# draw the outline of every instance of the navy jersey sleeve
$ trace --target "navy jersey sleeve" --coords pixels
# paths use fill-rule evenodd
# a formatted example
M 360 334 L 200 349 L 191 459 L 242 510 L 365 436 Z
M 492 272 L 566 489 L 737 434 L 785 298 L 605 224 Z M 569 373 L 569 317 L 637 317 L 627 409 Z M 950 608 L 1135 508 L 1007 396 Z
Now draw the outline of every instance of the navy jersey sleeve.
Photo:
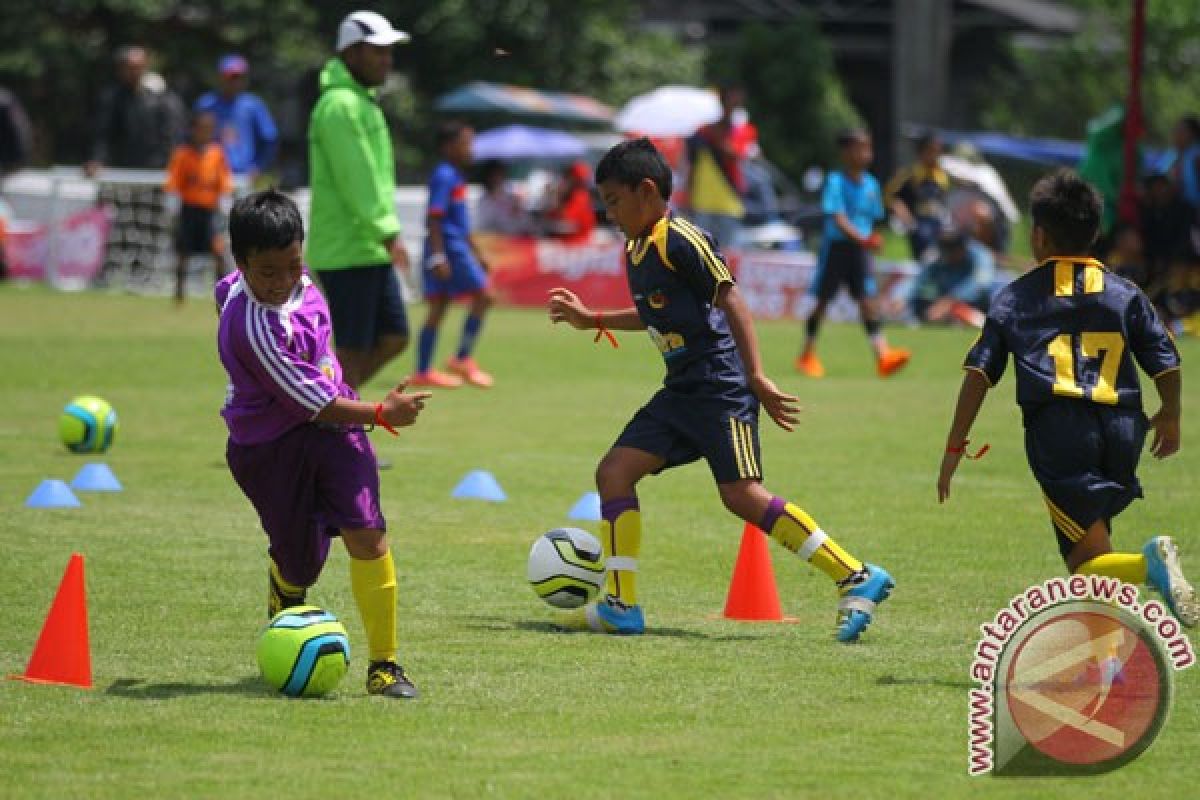
M 668 259 L 680 278 L 706 302 L 715 303 L 718 290 L 722 284 L 730 284 L 734 282 L 732 275 L 717 247 L 706 233 L 681 217 L 671 220 L 668 241 Z
M 1139 366 L 1152 378 L 1181 367 L 1181 357 L 1173 340 L 1146 295 L 1139 291 L 1129 305 L 1127 311 L 1127 328 L 1130 348 Z
M 445 216 L 452 198 L 452 194 L 458 181 L 456 171 L 448 164 L 444 162 L 436 167 L 431 176 L 429 186 L 428 215 L 439 217 Z
M 993 317 L 989 316 L 977 340 L 968 353 L 964 362 L 964 369 L 977 371 L 983 374 L 991 386 L 995 386 L 1002 378 L 1007 364 L 1009 349 L 1004 339 L 1000 325 Z

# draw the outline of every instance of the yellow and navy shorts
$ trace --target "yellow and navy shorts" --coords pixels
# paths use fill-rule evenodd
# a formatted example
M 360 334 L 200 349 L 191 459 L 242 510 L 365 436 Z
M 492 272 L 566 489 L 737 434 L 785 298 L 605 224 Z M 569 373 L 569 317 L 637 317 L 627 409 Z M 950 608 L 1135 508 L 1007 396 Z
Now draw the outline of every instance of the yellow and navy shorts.
M 1025 440 L 1027 457 L 1034 475 L 1041 487 L 1064 560 L 1095 521 L 1104 520 L 1111 526 L 1112 519 L 1143 494 L 1136 472 L 1148 427 L 1146 416 L 1141 410 L 1100 406 L 1086 401 L 1058 400 L 1030 413 L 1025 420 Z
M 633 417 L 615 442 L 614 447 L 630 447 L 664 458 L 664 470 L 702 459 L 706 460 L 715 479 L 719 484 L 745 479 L 761 480 L 763 476 L 758 428 L 759 400 L 747 389 L 730 390 L 719 394 L 694 394 L 663 387 Z

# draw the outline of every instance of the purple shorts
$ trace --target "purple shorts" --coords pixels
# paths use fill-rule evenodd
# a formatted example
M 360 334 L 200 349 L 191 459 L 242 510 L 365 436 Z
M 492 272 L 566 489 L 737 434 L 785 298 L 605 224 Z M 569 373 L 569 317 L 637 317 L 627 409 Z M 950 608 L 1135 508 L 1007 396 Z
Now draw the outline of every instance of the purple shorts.
M 256 510 L 270 542 L 269 553 L 287 582 L 306 587 L 316 582 L 329 551 L 331 537 L 337 537 L 341 529 L 366 529 L 387 530 L 379 500 L 379 480 L 375 455 L 366 433 L 361 430 L 336 430 L 305 423 L 274 440 L 256 445 L 240 445 L 228 441 L 226 459 L 234 478 Z

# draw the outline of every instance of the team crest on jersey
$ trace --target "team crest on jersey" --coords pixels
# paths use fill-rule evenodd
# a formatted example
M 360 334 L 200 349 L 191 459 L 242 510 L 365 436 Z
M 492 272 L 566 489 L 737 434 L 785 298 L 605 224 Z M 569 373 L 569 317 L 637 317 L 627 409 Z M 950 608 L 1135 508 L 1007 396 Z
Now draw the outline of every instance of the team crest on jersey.
M 319 360 L 317 366 L 321 373 L 327 377 L 331 382 L 336 381 L 336 377 L 335 373 L 333 360 L 331 356 L 326 355 Z
M 669 359 L 680 354 L 686 350 L 686 343 L 683 336 L 674 332 L 662 333 L 652 326 L 648 326 L 647 331 L 652 341 L 662 354 L 665 359 Z
M 655 289 L 650 292 L 647 297 L 647 302 L 652 309 L 659 310 L 665 308 L 669 302 L 666 293 L 660 289 Z

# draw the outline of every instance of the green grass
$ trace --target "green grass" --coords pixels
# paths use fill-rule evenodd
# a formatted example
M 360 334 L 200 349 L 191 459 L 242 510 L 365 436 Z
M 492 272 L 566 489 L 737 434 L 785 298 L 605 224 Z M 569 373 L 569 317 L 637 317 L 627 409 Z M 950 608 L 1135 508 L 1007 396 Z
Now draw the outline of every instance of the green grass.
M 826 578 L 780 549 L 773 550 L 781 598 L 798 625 L 738 624 L 719 620 L 742 526 L 721 509 L 706 467 L 695 465 L 647 480 L 641 491 L 645 522 L 641 583 L 651 634 L 634 640 L 554 633 L 549 612 L 523 583 L 525 555 L 536 534 L 566 522 L 566 510 L 590 486 L 594 463 L 660 378 L 660 359 L 640 335 L 623 335 L 620 351 L 593 345 L 588 335 L 550 327 L 539 312 L 501 311 L 489 323 L 479 356 L 498 376 L 497 389 L 436 395 L 417 427 L 374 441 L 394 467 L 380 475 L 401 578 L 401 655 L 425 694 L 416 704 L 369 698 L 362 692 L 364 639 L 349 590 L 345 553 L 338 547 L 312 597 L 345 620 L 357 658 L 336 695 L 313 702 L 273 697 L 258 680 L 253 654 L 264 604 L 265 538 L 223 464 L 223 374 L 214 353 L 214 314 L 200 301 L 177 313 L 165 300 L 0 287 L 0 386 L 7 411 L 0 423 L 0 544 L 0 673 L 22 671 L 70 553 L 86 554 L 95 691 L 0 681 L 0 795 L 19 797 L 835 797 L 1187 797 L 1200 779 L 1196 669 L 1180 674 L 1172 717 L 1152 750 L 1124 770 L 1088 781 L 973 779 L 966 777 L 967 670 L 979 627 L 1015 593 L 1062 570 L 1038 493 L 1025 465 L 1010 376 L 987 403 L 974 439 L 993 443 L 989 457 L 963 466 L 949 506 L 935 503 L 935 471 L 970 332 L 896 329 L 892 338 L 916 349 L 910 370 L 887 384 L 874 379 L 859 328 L 831 325 L 823 337 L 828 380 L 805 383 L 789 370 L 799 326 L 767 323 L 759 326 L 768 369 L 806 404 L 803 425 L 794 435 L 763 427 L 767 486 L 803 505 L 851 551 L 889 566 L 900 586 L 860 646 L 838 646 L 831 638 L 834 597 Z M 70 478 L 83 462 L 56 443 L 57 412 L 72 394 L 106 396 L 121 414 L 121 431 L 107 460 L 126 487 L 121 494 L 87 497 L 79 510 L 27 510 L 23 500 L 43 477 Z M 1143 463 L 1148 498 L 1118 521 L 1119 543 L 1137 546 L 1150 532 L 1173 531 L 1200 567 L 1194 519 L 1200 485 L 1200 448 L 1188 444 L 1176 459 Z M 511 498 L 499 506 L 450 500 L 450 488 L 472 467 L 492 470 Z M 1196 341 L 1183 341 L 1185 361 L 1200 355 Z M 382 380 L 365 393 L 382 396 Z

